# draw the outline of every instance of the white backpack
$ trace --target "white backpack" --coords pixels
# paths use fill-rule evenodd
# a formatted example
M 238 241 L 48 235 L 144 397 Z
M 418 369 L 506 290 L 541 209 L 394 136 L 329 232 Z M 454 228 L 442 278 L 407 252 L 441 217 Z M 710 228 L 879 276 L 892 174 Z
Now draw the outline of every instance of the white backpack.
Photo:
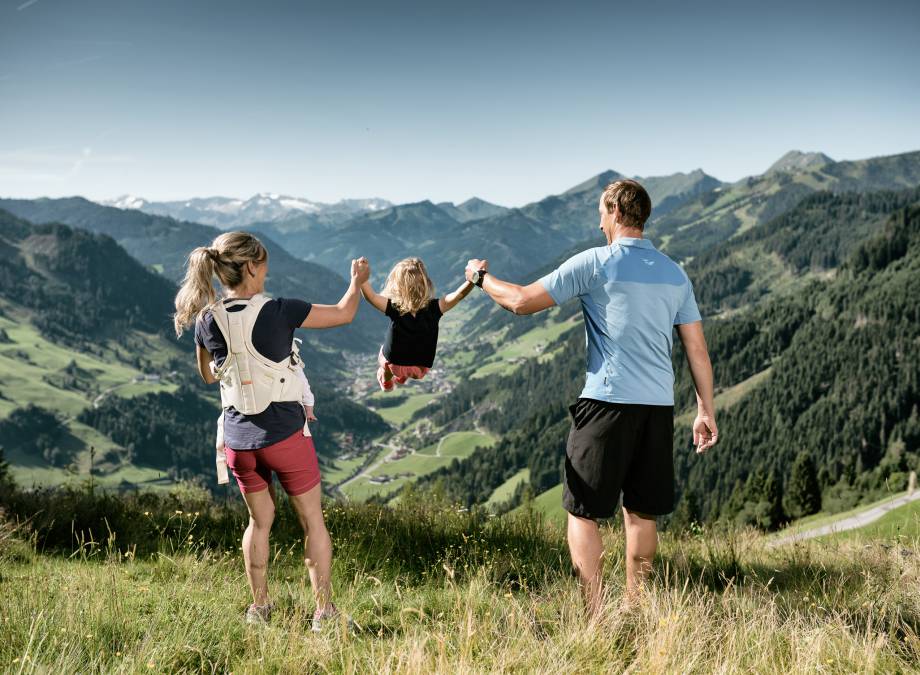
M 251 415 L 263 412 L 271 402 L 297 401 L 306 407 L 314 405 L 314 398 L 304 371 L 299 349 L 300 340 L 295 338 L 288 358 L 281 362 L 274 362 L 260 354 L 252 344 L 252 331 L 260 310 L 270 299 L 260 294 L 248 299 L 242 299 L 226 304 L 219 302 L 212 308 L 212 314 L 227 344 L 227 357 L 219 368 L 211 361 L 211 372 L 220 384 L 222 409 L 232 407 L 244 414 Z M 219 484 L 227 484 L 229 479 L 224 448 L 223 411 L 217 421 L 216 464 Z M 226 307 L 233 307 L 244 304 L 244 309 L 229 313 Z M 311 435 L 306 418 L 303 430 L 305 436 Z

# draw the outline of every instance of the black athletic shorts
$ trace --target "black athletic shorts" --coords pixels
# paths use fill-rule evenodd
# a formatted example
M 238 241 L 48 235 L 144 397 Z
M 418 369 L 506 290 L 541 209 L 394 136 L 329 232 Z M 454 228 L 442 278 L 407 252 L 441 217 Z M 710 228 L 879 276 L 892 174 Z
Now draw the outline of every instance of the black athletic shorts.
M 616 512 L 622 490 L 624 508 L 650 515 L 662 515 L 672 512 L 674 497 L 673 436 L 673 406 L 661 406 L 613 403 L 581 398 L 569 408 L 572 420 L 566 451 L 563 505 L 568 512 L 580 517 L 595 519 L 612 517 Z

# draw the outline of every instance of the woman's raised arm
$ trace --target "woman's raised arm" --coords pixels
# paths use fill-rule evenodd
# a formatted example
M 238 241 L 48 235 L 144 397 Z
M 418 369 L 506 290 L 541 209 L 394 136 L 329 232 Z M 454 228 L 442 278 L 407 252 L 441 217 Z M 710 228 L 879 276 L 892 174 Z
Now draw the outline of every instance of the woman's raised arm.
M 314 304 L 306 319 L 302 324 L 301 328 L 328 328 L 347 324 L 352 321 L 357 311 L 361 296 L 360 289 L 361 285 L 370 278 L 370 268 L 367 259 L 363 257 L 351 261 L 351 277 L 349 286 L 339 302 L 334 305 L 328 305 Z

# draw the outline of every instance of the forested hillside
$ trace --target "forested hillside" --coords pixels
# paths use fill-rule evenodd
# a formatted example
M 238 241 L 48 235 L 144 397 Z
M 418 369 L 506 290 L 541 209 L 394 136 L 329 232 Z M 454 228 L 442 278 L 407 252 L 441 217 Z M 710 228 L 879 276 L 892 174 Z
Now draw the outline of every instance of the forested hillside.
M 45 333 L 81 343 L 107 339 L 119 339 L 124 332 L 132 329 L 167 335 L 175 287 L 170 281 L 150 271 L 128 255 L 110 237 L 56 225 L 34 226 L 0 209 L 0 298 L 28 309 L 36 326 Z M 143 293 L 135 292 L 137 287 L 145 289 Z
M 739 517 L 770 526 L 777 524 L 767 514 L 768 493 L 781 495 L 796 456 L 805 452 L 817 466 L 819 486 L 828 502 L 840 509 L 885 486 L 899 487 L 918 462 L 920 388 L 920 320 L 915 299 L 920 296 L 920 212 L 917 191 L 864 195 L 818 195 L 743 241 L 731 241 L 712 251 L 712 263 L 752 258 L 751 249 L 777 258 L 777 265 L 793 278 L 813 265 L 825 272 L 841 259 L 847 262 L 833 275 L 815 275 L 787 288 L 778 286 L 742 311 L 705 323 L 716 376 L 722 442 L 709 456 L 693 455 L 689 427 L 693 403 L 692 384 L 680 350 L 675 350 L 678 425 L 674 432 L 680 493 L 687 493 L 692 517 L 706 519 Z M 530 361 L 508 376 L 467 380 L 433 411 L 424 412 L 437 421 L 474 409 L 482 425 L 505 436 L 494 450 L 479 450 L 470 459 L 431 476 L 451 495 L 467 503 L 477 503 L 522 468 L 530 468 L 530 490 L 540 492 L 558 481 L 568 422 L 565 406 L 575 399 L 583 381 L 584 337 L 579 327 L 560 339 L 566 346 L 549 362 Z M 736 289 L 729 288 L 706 299 L 713 306 L 741 299 Z
M 750 230 L 723 243 L 701 250 L 685 268 L 694 283 L 695 292 L 704 314 L 710 315 L 722 310 L 733 309 L 755 301 L 773 290 L 787 289 L 816 275 L 821 275 L 835 269 L 858 247 L 867 239 L 878 233 L 893 212 L 920 201 L 920 189 L 895 192 L 889 191 L 835 194 L 824 192 L 806 198 L 794 208 L 762 226 Z

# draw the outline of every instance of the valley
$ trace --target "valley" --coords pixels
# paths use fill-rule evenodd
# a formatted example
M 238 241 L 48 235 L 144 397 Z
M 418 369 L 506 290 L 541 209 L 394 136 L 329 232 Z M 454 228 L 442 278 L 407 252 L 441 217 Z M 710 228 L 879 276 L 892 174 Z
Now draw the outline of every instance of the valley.
M 766 475 L 784 483 L 796 452 L 815 457 L 826 511 L 846 509 L 876 497 L 884 486 L 901 484 L 917 460 L 917 382 L 898 363 L 916 364 L 909 298 L 917 297 L 910 272 L 917 261 L 915 209 L 920 202 L 920 152 L 848 163 L 792 152 L 762 175 L 727 185 L 700 172 L 645 179 L 661 206 L 648 226 L 649 237 L 683 262 L 696 288 L 715 365 L 720 422 L 725 428 L 718 462 L 697 461 L 685 453 L 693 414 L 691 382 L 679 349 L 675 350 L 677 416 L 675 442 L 679 494 L 691 520 L 751 519 Z M 0 389 L 0 424 L 10 419 L 11 429 L 29 429 L 21 411 L 34 404 L 58 417 L 63 426 L 36 445 L 0 438 L 18 482 L 39 485 L 91 479 L 103 487 L 167 486 L 186 478 L 211 483 L 210 439 L 217 405 L 214 393 L 196 382 L 187 364 L 192 343 L 171 338 L 165 321 L 183 253 L 219 231 L 212 227 L 76 200 L 1 200 L 0 207 L 39 221 L 56 220 L 99 233 L 85 241 L 60 228 L 10 220 L 4 237 L 20 258 L 5 274 L 29 278 L 24 295 L 0 294 L 0 359 L 5 377 Z M 306 368 L 317 395 L 317 423 L 312 426 L 328 496 L 393 503 L 414 490 L 432 490 L 467 507 L 482 505 L 495 512 L 533 508 L 558 518 L 560 461 L 568 425 L 566 407 L 578 395 L 583 377 L 584 337 L 577 302 L 531 317 L 512 317 L 475 292 L 442 320 L 437 362 L 428 377 L 385 394 L 375 384 L 376 356 L 386 321 L 365 304 L 350 328 L 307 334 Z M 248 225 L 272 235 L 269 287 L 332 302 L 345 280 L 321 264 L 369 252 L 378 287 L 393 261 L 411 252 L 424 258 L 441 293 L 459 283 L 464 262 L 471 254 L 488 256 L 497 275 L 529 282 L 548 272 L 573 252 L 599 243 L 593 232 L 599 190 L 619 173 L 610 170 L 558 195 L 513 210 L 474 200 L 459 204 L 425 202 L 327 214 L 321 224 L 302 213 Z M 105 321 L 66 328 L 43 308 L 72 282 L 61 252 L 73 250 L 93 260 L 95 246 L 108 247 L 107 233 L 126 249 L 123 275 L 139 274 L 126 255 L 136 256 L 157 292 L 125 317 L 160 316 L 157 332 L 142 321 L 120 335 L 98 331 Z M 853 378 L 867 376 L 850 364 L 860 350 L 885 366 L 869 380 L 896 385 L 884 401 L 868 389 L 853 389 Z M 151 439 L 177 434 L 181 440 L 167 458 Z M 861 447 L 840 445 L 859 424 L 863 425 Z M 101 277 L 86 292 L 115 293 Z M 61 338 L 48 336 L 50 325 L 62 326 Z M 845 411 L 862 410 L 855 422 Z

